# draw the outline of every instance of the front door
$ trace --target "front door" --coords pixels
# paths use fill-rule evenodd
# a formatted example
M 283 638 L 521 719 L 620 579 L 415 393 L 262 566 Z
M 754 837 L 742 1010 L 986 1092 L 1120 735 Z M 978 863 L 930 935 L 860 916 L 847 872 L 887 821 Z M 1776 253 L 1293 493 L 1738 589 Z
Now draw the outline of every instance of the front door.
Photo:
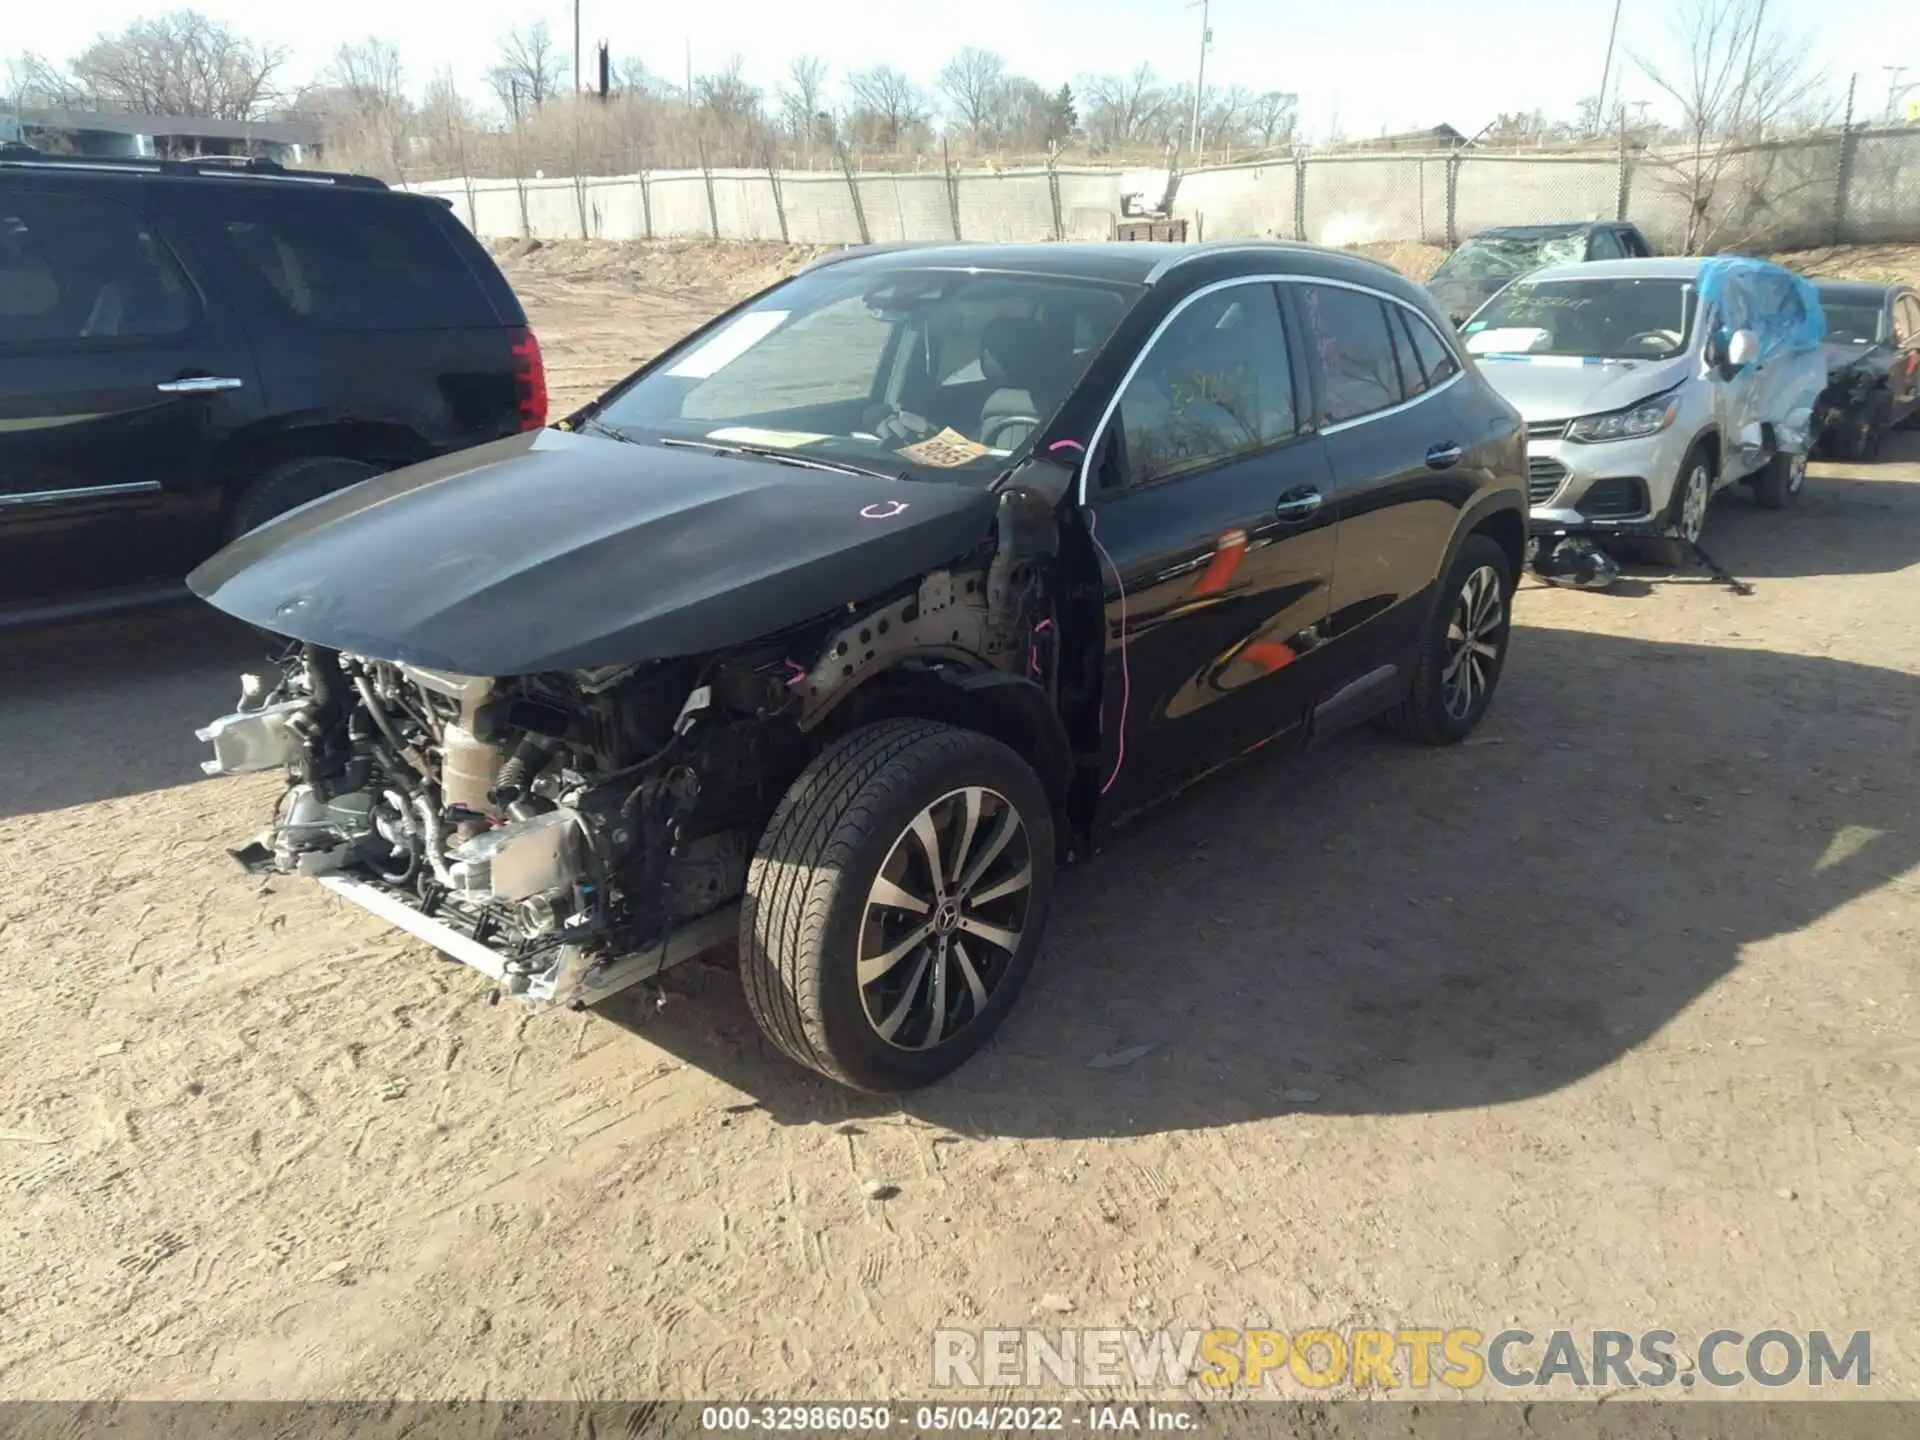
M 1248 280 L 1202 290 L 1182 303 L 1136 363 L 1094 449 L 1089 466 L 1089 519 L 1106 587 L 1107 645 L 1103 722 L 1103 802 L 1115 818 L 1181 786 L 1212 767 L 1299 724 L 1315 694 L 1320 663 L 1314 652 L 1327 611 L 1334 556 L 1330 511 L 1323 506 L 1331 481 L 1321 441 L 1300 420 L 1307 410 L 1301 362 L 1289 339 L 1273 285 Z
M 0 190 L 0 603 L 60 601 L 89 592 L 180 578 L 196 559 L 195 541 L 210 523 L 214 503 L 208 474 L 215 443 L 238 426 L 258 392 L 246 347 L 208 323 L 205 303 L 159 235 L 129 203 L 29 183 Z

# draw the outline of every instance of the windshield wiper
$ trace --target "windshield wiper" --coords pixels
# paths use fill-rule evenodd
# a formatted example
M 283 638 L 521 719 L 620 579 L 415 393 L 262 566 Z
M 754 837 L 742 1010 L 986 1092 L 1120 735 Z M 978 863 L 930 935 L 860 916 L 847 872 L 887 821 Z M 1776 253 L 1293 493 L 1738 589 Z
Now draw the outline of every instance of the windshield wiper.
M 579 428 L 582 433 L 588 433 L 630 444 L 638 444 L 643 443 L 635 437 L 596 418 L 585 421 Z
M 713 453 L 765 459 L 799 468 L 898 482 L 910 478 L 904 473 L 889 473 L 851 463 L 804 456 L 771 447 L 665 437 L 658 442 L 665 446 L 703 450 Z

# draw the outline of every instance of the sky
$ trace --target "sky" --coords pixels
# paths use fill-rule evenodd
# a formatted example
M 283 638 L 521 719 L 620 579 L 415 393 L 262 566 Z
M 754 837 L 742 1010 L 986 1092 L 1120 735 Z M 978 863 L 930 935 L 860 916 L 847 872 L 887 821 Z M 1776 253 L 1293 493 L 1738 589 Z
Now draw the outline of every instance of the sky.
M 1311 6 L 1264 0 L 1211 0 L 1206 84 L 1296 92 L 1307 139 L 1350 138 L 1446 123 L 1470 134 L 1505 110 L 1571 118 L 1578 100 L 1598 89 L 1614 7 L 1612 0 L 1322 0 Z M 683 78 L 688 45 L 696 72 L 720 67 L 738 53 L 748 79 L 772 93 L 795 54 L 817 53 L 839 73 L 890 62 L 928 86 L 949 54 L 968 44 L 999 52 L 1013 69 L 1053 86 L 1086 73 L 1122 72 L 1147 59 L 1168 82 L 1191 81 L 1199 55 L 1201 8 L 1184 0 L 817 0 L 714 0 L 671 7 L 620 0 L 580 0 L 583 69 L 590 70 L 596 41 L 607 39 L 618 57 L 637 57 L 656 75 Z M 59 59 L 143 15 L 185 4 L 291 51 L 289 78 L 302 81 L 319 69 L 342 39 L 378 36 L 397 45 L 415 91 L 445 67 L 477 99 L 500 36 L 513 25 L 545 17 L 564 53 L 571 51 L 572 0 L 340 0 L 273 7 L 250 0 L 85 0 L 56 5 L 0 0 L 0 55 L 28 50 Z M 1804 41 L 1838 97 L 1858 71 L 1861 111 L 1876 116 L 1887 99 L 1889 63 L 1910 66 L 1900 83 L 1920 81 L 1920 2 L 1911 0 L 1767 0 L 1770 18 Z M 1673 0 L 1623 0 L 1615 61 L 1619 98 L 1663 109 L 1658 93 L 1627 56 L 1672 59 Z

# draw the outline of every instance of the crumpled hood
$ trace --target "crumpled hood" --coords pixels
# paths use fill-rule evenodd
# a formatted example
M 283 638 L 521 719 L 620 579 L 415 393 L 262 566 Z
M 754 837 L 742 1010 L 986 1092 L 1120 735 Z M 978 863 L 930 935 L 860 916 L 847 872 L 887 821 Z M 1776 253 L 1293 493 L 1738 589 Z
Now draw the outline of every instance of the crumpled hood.
M 1686 379 L 1696 363 L 1689 355 L 1666 361 L 1584 362 L 1557 357 L 1488 355 L 1475 357 L 1484 379 L 1531 423 L 1557 421 L 1620 410 L 1666 390 Z
M 472 675 L 502 676 L 584 668 L 696 654 L 745 642 L 855 601 L 955 560 L 991 533 L 995 497 L 982 486 L 879 479 L 807 470 L 770 461 L 540 430 L 370 479 L 289 514 L 237 540 L 192 573 L 188 586 L 219 609 L 270 631 L 354 654 Z

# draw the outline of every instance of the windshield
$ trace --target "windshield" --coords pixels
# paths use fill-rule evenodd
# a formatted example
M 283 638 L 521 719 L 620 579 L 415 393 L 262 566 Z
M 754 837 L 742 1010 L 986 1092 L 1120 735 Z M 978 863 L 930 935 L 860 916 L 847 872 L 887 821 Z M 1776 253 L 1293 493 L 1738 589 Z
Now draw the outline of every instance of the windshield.
M 1508 278 L 1550 265 L 1582 262 L 1585 258 L 1586 240 L 1582 234 L 1548 239 L 1489 236 L 1475 237 L 1460 247 L 1439 268 L 1436 275 L 1465 279 Z
M 617 395 L 589 423 L 631 439 L 790 452 L 794 460 L 846 464 L 896 474 L 920 471 L 991 480 L 1048 422 L 1141 290 L 1062 277 L 939 270 L 841 270 L 836 267 L 794 279 L 750 305 Z
M 1881 308 L 1873 305 L 1845 304 L 1826 301 L 1823 296 L 1821 308 L 1826 322 L 1826 343 L 1868 346 L 1878 342 L 1882 314 Z
M 1686 351 L 1697 304 L 1694 284 L 1678 279 L 1616 279 L 1520 281 L 1501 293 L 1465 327 L 1467 349 L 1475 355 L 1514 354 L 1611 359 L 1668 359 Z

